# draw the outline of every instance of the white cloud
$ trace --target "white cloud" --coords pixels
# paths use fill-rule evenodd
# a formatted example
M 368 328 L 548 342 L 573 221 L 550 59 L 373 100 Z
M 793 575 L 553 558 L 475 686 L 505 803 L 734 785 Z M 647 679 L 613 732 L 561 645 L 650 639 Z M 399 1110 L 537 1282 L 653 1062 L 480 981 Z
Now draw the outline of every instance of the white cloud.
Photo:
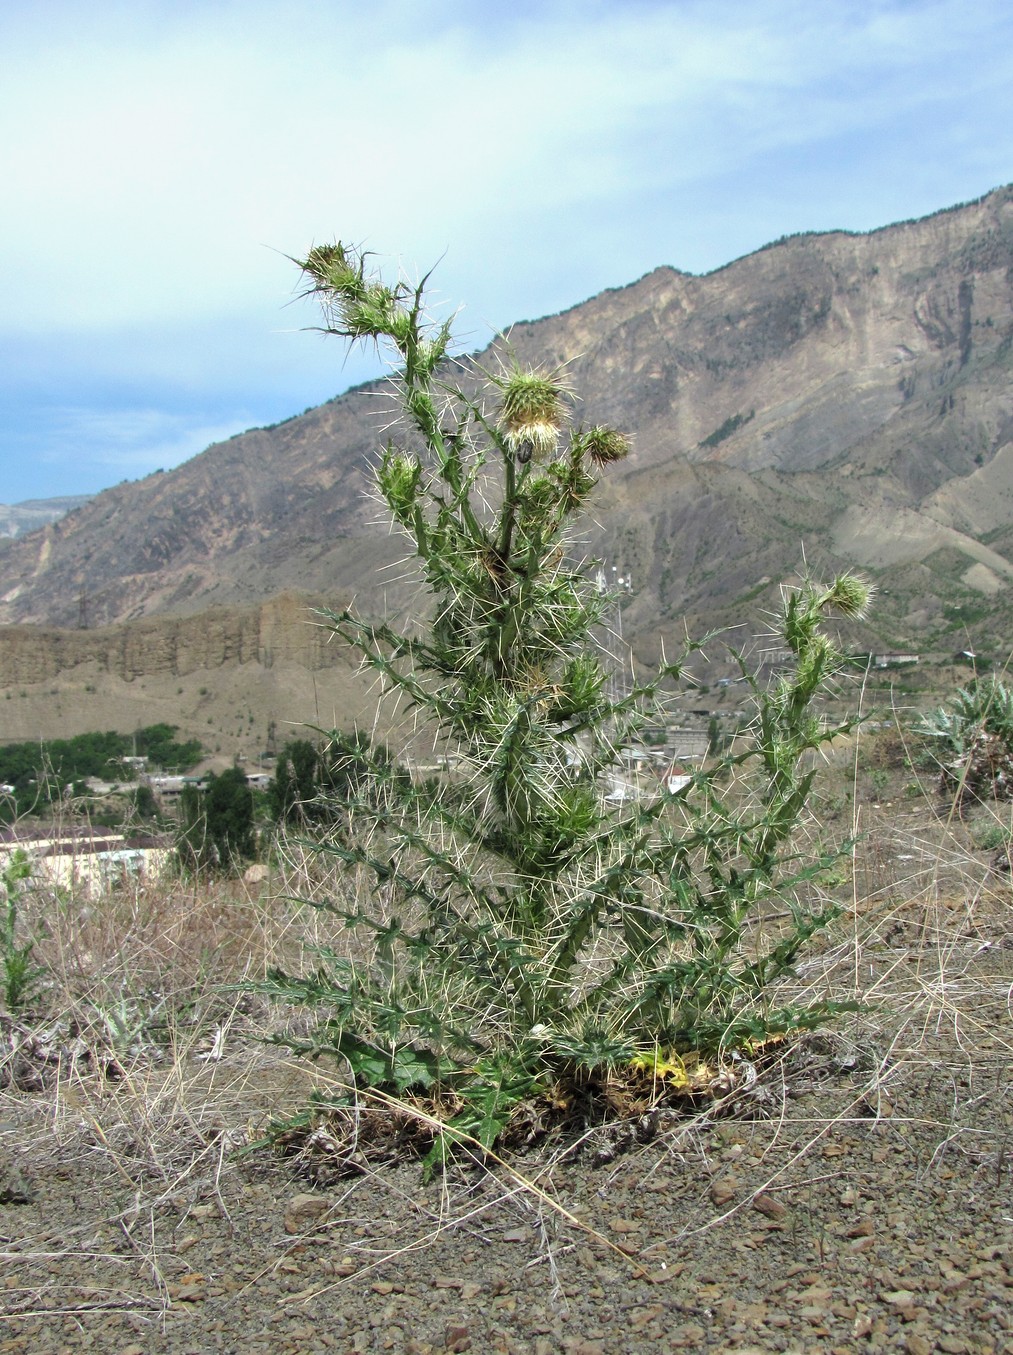
M 286 264 L 270 250 L 294 250 L 335 230 L 404 247 L 426 264 L 447 245 L 472 252 L 476 235 L 495 229 L 520 233 L 543 217 L 669 184 L 670 190 L 747 164 L 775 147 L 803 146 L 828 135 L 876 126 L 898 100 L 928 102 L 934 90 L 919 74 L 955 43 L 988 36 L 990 6 L 831 4 L 818 7 L 782 0 L 761 4 L 547 5 L 488 38 L 481 7 L 379 3 L 370 7 L 296 2 L 182 7 L 151 3 L 125 24 L 123 6 L 97 4 L 85 24 L 16 26 L 0 106 L 0 158 L 8 205 L 0 232 L 9 271 L 1 313 L 41 328 L 58 314 L 64 324 L 117 325 L 140 317 L 169 322 L 190 314 L 219 314 L 287 279 Z M 980 55 L 984 69 L 997 58 L 994 44 Z
M 213 444 L 244 430 L 248 422 L 240 412 L 225 420 L 211 420 L 200 412 L 170 413 L 163 409 L 133 407 L 96 409 L 85 407 L 63 406 L 47 410 L 42 431 L 47 447 L 38 453 L 44 472 L 66 471 L 66 464 L 81 463 L 97 481 L 85 483 L 81 492 L 88 492 L 123 479 L 140 478 L 155 469 L 172 469 Z

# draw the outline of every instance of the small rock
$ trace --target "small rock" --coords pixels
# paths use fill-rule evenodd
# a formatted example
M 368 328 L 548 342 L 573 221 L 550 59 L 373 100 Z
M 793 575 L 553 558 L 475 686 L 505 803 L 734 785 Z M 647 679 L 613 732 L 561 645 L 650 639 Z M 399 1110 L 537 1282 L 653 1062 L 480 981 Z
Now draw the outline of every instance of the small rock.
M 505 1231 L 502 1235 L 503 1242 L 520 1243 L 529 1241 L 531 1237 L 530 1229 L 523 1227 L 518 1227 Z
M 943 1277 L 944 1283 L 943 1288 L 945 1293 L 950 1294 L 959 1292 L 969 1286 L 970 1282 L 969 1276 L 956 1269 L 945 1270 Z
M 31 1179 L 16 1161 L 10 1161 L 5 1170 L 0 1163 L 0 1205 L 26 1205 L 32 1203 L 36 1195 L 36 1191 Z
M 718 1207 L 722 1207 L 732 1201 L 737 1193 L 738 1183 L 735 1178 L 721 1178 L 712 1183 L 710 1189 L 710 1197 L 713 1204 Z
M 206 1297 L 205 1275 L 197 1273 L 192 1273 L 182 1277 L 178 1283 L 169 1283 L 168 1288 L 169 1297 L 178 1302 L 189 1303 L 202 1303 Z
M 303 1232 L 317 1224 L 328 1211 L 330 1207 L 330 1201 L 325 1197 L 315 1194 L 305 1193 L 294 1196 L 286 1207 L 284 1218 L 285 1231 L 291 1235 Z
M 689 1323 L 674 1329 L 671 1333 L 668 1344 L 673 1348 L 687 1348 L 700 1349 L 706 1339 L 707 1333 L 703 1327 L 694 1323 Z
M 752 1203 L 754 1208 L 766 1217 L 775 1220 L 781 1220 L 787 1213 L 787 1208 L 782 1202 L 765 1192 L 761 1192 L 754 1197 Z
M 472 1344 L 469 1328 L 462 1324 L 448 1324 L 445 1333 L 445 1349 L 455 1355 L 471 1350 Z
M 879 1295 L 882 1301 L 896 1308 L 906 1308 L 912 1306 L 915 1296 L 912 1291 L 904 1289 L 899 1290 L 884 1292 Z
M 665 1305 L 658 1303 L 642 1309 L 630 1318 L 630 1327 L 634 1330 L 638 1331 L 664 1315 L 666 1310 Z

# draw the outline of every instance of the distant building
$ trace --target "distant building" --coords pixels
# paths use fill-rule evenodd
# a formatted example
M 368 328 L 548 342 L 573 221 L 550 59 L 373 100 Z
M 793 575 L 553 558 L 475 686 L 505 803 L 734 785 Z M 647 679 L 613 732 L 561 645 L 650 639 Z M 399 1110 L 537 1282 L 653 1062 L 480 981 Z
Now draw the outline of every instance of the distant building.
M 662 781 L 666 792 L 671 795 L 678 794 L 689 786 L 693 780 L 692 773 L 677 763 L 672 763 L 663 774 Z
M 147 783 L 155 794 L 163 798 L 171 798 L 181 795 L 183 790 L 188 786 L 192 786 L 199 790 L 206 790 L 206 782 L 200 777 L 187 777 L 176 775 L 155 775 L 147 778 Z
M 668 746 L 674 759 L 681 761 L 703 761 L 709 750 L 709 737 L 706 729 L 696 728 L 682 728 L 669 731 Z
M 125 838 L 123 834 L 102 828 L 79 827 L 28 832 L 18 828 L 0 831 L 0 870 L 5 869 L 14 852 L 20 848 L 26 853 L 32 868 L 32 881 L 45 887 L 66 889 L 93 898 L 118 888 L 158 878 L 166 867 L 172 850 L 167 840 L 149 837 Z
M 873 656 L 874 667 L 884 668 L 895 666 L 915 665 L 920 662 L 919 654 L 903 653 L 881 654 Z

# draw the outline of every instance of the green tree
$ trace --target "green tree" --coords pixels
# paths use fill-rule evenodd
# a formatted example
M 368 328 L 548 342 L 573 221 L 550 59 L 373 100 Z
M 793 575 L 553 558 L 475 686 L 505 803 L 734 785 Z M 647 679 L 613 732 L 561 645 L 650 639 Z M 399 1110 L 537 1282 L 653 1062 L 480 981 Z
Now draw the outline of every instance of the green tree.
M 133 791 L 131 797 L 134 812 L 139 819 L 154 819 L 158 817 L 158 803 L 150 786 L 142 783 Z
M 197 764 L 203 755 L 203 747 L 197 739 L 180 740 L 176 738 L 178 726 L 160 723 L 137 730 L 131 742 L 138 756 L 146 756 L 151 767 L 158 767 L 168 772 L 186 772 Z
M 254 857 L 256 848 L 254 823 L 255 810 L 253 793 L 243 772 L 233 766 L 217 776 L 209 775 L 207 789 L 204 796 L 209 836 L 213 844 L 218 864 L 225 869 L 231 869 Z
M 278 757 L 275 773 L 268 790 L 272 815 L 276 821 L 291 824 L 305 823 L 311 817 L 310 807 L 317 794 L 319 759 L 317 745 L 304 739 L 288 742 Z
M 152 764 L 175 770 L 186 770 L 196 764 L 204 751 L 198 741 L 192 740 L 181 743 L 175 739 L 176 726 L 160 724 L 140 729 L 130 736 L 113 731 L 84 733 L 67 739 L 18 742 L 0 746 L 0 782 L 14 785 L 23 811 L 33 802 L 43 804 L 60 797 L 66 785 L 82 783 L 88 778 L 109 779 L 129 779 L 135 774 L 124 764 L 124 758 L 132 755 L 147 756 Z
M 314 900 L 358 939 L 345 953 L 322 951 L 316 971 L 297 976 L 276 970 L 269 985 L 277 994 L 322 1008 L 316 1032 L 284 1039 L 313 1057 L 330 1050 L 363 1082 L 397 1092 L 437 1085 L 450 1088 L 460 1109 L 440 1143 L 457 1128 L 491 1144 L 518 1098 L 561 1080 L 584 1081 L 625 1065 L 676 1078 L 686 1052 L 715 1054 L 767 1033 L 816 1026 L 834 1014 L 832 1003 L 778 1001 L 778 988 L 803 945 L 836 915 L 818 883 L 837 853 L 819 849 L 803 860 L 794 837 L 814 776 L 809 755 L 841 731 L 824 726 L 812 704 L 843 664 L 822 623 L 829 614 L 861 615 L 869 590 L 852 576 L 786 590 L 781 630 L 796 666 L 770 691 L 738 660 L 756 702 L 751 740 L 676 797 L 660 792 L 616 801 L 606 793 L 623 748 L 638 742 L 646 723 L 663 723 L 666 703 L 681 679 L 681 659 L 619 698 L 611 696 L 606 653 L 596 641 L 616 605 L 576 559 L 572 534 L 603 471 L 628 454 L 627 438 L 612 428 L 571 426 L 572 396 L 562 373 L 524 368 L 507 358 L 481 389 L 451 380 L 450 325 L 426 321 L 423 287 L 369 273 L 366 256 L 339 244 L 314 248 L 300 266 L 324 308 L 325 331 L 349 338 L 389 342 L 397 352 L 406 429 L 379 456 L 376 486 L 414 555 L 431 603 L 430 615 L 405 633 L 343 611 L 331 623 L 402 703 L 410 705 L 453 767 L 453 794 L 437 794 L 374 756 L 365 783 L 350 788 L 348 833 L 320 847 L 375 883 L 372 901 Z M 764 926 L 765 913 L 789 920 Z
M 189 784 L 183 787 L 179 803 L 179 814 L 175 837 L 175 852 L 179 867 L 184 875 L 204 875 L 210 873 L 217 863 L 213 843 L 209 835 L 204 792 L 197 785 Z
M 182 791 L 175 846 L 178 861 L 184 873 L 207 874 L 216 871 L 230 872 L 255 855 L 256 845 L 254 796 L 245 776 L 238 768 L 231 768 L 218 775 L 209 772 L 204 790 L 196 785 L 186 785 Z
M 316 743 L 304 739 L 289 742 L 279 757 L 275 774 L 269 788 L 269 799 L 272 815 L 277 821 L 293 825 L 303 825 L 332 823 L 345 817 L 345 805 L 363 794 L 368 794 L 378 768 L 393 769 L 393 758 L 383 743 L 375 744 L 366 732 L 357 730 L 350 733 L 334 730 Z

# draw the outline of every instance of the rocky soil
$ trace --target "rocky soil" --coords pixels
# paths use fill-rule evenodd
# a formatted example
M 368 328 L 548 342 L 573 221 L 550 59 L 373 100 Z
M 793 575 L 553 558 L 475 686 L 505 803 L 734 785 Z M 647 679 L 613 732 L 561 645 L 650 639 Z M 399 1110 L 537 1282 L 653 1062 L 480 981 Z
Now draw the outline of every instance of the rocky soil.
M 908 934 L 880 956 L 871 978 L 884 1007 L 834 1034 L 808 1037 L 765 1071 L 757 1086 L 729 1103 L 670 1115 L 648 1144 L 628 1144 L 620 1131 L 592 1127 L 581 1143 L 548 1142 L 527 1158 L 486 1169 L 465 1166 L 426 1186 L 414 1161 L 368 1167 L 342 1177 L 321 1147 L 287 1159 L 260 1148 L 237 1156 L 271 1114 L 302 1102 L 309 1074 L 230 1030 L 217 1060 L 199 1055 L 102 1072 L 48 1065 L 45 1040 L 18 1044 L 9 1025 L 0 1118 L 0 1351 L 50 1355 L 65 1351 L 141 1352 L 476 1351 L 584 1355 L 655 1350 L 1013 1352 L 1013 1103 L 1010 1096 L 1010 946 L 999 925 L 993 935 L 953 938 L 943 983 L 937 955 Z

